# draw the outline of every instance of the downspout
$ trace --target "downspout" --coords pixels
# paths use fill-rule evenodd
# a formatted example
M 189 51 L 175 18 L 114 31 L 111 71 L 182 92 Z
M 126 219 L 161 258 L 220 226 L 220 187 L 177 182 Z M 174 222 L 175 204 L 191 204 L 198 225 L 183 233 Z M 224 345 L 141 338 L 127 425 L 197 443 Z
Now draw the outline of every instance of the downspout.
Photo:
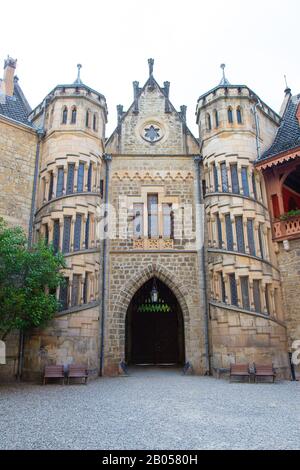
M 194 161 L 196 168 L 196 206 L 198 209 L 198 243 L 200 244 L 197 248 L 199 260 L 200 276 L 199 282 L 200 296 L 203 300 L 204 308 L 204 336 L 205 358 L 205 375 L 210 375 L 211 368 L 210 365 L 210 357 L 209 334 L 209 316 L 207 292 L 206 271 L 205 235 L 204 234 L 204 204 L 201 181 L 202 178 L 201 173 L 201 164 L 203 160 L 202 156 L 198 155 L 194 157 Z
M 40 154 L 40 150 L 41 142 L 45 134 L 45 116 L 47 104 L 47 99 L 45 99 L 42 126 L 36 130 L 38 139 L 36 146 L 35 164 L 34 173 L 33 188 L 32 193 L 30 215 L 29 219 L 28 238 L 28 248 L 31 248 L 33 241 L 33 236 L 34 218 L 36 206 L 36 195 L 38 182 L 39 168 Z M 20 381 L 22 376 L 24 355 L 24 332 L 20 329 L 19 338 L 18 366 L 17 369 L 17 381 Z
M 105 162 L 105 185 L 104 208 L 104 219 L 106 219 L 106 223 L 104 222 L 103 235 L 103 239 L 102 274 L 102 289 L 101 312 L 101 325 L 100 348 L 100 360 L 99 375 L 103 376 L 105 333 L 106 302 L 107 300 L 107 261 L 108 257 L 107 253 L 108 249 L 107 237 L 108 227 L 109 222 L 108 219 L 109 187 L 109 177 L 110 163 L 112 159 L 111 155 L 103 154 L 103 158 Z

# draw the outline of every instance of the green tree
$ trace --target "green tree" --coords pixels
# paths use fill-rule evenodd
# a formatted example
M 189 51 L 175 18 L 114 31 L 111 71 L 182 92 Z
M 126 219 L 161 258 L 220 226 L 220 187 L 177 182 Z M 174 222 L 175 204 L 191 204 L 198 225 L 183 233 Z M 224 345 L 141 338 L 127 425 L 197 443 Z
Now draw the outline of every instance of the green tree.
M 27 244 L 26 236 L 22 228 L 18 227 L 9 228 L 0 217 L 0 339 L 4 340 L 13 329 L 25 330 L 29 328 L 42 326 L 52 319 L 59 308 L 59 303 L 56 298 L 55 291 L 58 286 L 63 283 L 63 276 L 60 270 L 65 267 L 64 259 L 61 253 L 55 254 L 51 246 L 47 246 L 43 240 L 29 248 Z

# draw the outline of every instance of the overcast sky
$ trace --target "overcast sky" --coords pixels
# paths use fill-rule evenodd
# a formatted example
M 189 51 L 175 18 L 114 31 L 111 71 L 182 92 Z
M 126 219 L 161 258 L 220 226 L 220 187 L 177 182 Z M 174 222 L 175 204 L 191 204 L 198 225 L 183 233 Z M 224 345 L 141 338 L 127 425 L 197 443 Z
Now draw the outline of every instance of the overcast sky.
M 123 104 L 126 110 L 133 100 L 132 81 L 138 80 L 142 87 L 148 76 L 147 58 L 155 58 L 154 76 L 161 85 L 166 80 L 171 82 L 170 97 L 177 110 L 182 103 L 188 105 L 188 125 L 196 135 L 195 109 L 198 96 L 219 83 L 221 76 L 220 63 L 226 63 L 226 76 L 232 84 L 246 84 L 277 112 L 283 98 L 285 73 L 294 94 L 300 93 L 299 26 L 300 0 L 184 0 L 54 0 L 48 1 L 34 0 L 2 2 L 0 12 L 0 61 L 4 60 L 7 54 L 18 59 L 17 70 L 21 86 L 31 106 L 35 107 L 56 84 L 74 82 L 77 72 L 76 63 L 83 64 L 81 75 L 83 82 L 106 96 L 109 111 L 107 135 L 112 132 L 116 124 L 116 104 Z

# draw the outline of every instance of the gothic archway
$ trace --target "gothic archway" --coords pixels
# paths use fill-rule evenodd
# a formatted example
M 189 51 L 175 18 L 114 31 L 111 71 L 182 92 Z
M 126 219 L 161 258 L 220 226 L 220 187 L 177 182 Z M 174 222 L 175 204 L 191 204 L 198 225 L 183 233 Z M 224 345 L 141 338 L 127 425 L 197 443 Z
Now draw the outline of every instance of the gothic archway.
M 179 303 L 173 291 L 161 280 L 153 276 L 141 286 L 134 295 L 127 309 L 125 335 L 125 359 L 127 364 L 160 365 L 183 365 L 185 360 L 184 335 L 184 321 L 182 311 Z M 158 294 L 157 299 L 153 300 L 151 293 L 154 286 L 157 288 Z

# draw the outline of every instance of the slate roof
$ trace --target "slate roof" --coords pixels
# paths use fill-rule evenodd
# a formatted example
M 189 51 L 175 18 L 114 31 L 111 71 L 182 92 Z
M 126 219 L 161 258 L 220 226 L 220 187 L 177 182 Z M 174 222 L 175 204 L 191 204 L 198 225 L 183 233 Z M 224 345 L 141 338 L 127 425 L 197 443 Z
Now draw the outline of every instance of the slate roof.
M 11 97 L 0 93 L 0 114 L 13 120 L 29 126 L 34 127 L 32 123 L 28 119 L 29 114 L 31 109 L 16 79 L 14 82 L 14 95 Z
M 296 116 L 297 109 L 299 105 L 300 101 L 300 93 L 298 95 L 291 97 L 289 101 L 282 119 L 281 124 L 278 130 L 274 141 L 270 148 L 265 152 L 262 155 L 258 161 L 266 160 L 278 154 L 288 150 L 292 150 L 300 145 L 300 127 L 299 122 Z

